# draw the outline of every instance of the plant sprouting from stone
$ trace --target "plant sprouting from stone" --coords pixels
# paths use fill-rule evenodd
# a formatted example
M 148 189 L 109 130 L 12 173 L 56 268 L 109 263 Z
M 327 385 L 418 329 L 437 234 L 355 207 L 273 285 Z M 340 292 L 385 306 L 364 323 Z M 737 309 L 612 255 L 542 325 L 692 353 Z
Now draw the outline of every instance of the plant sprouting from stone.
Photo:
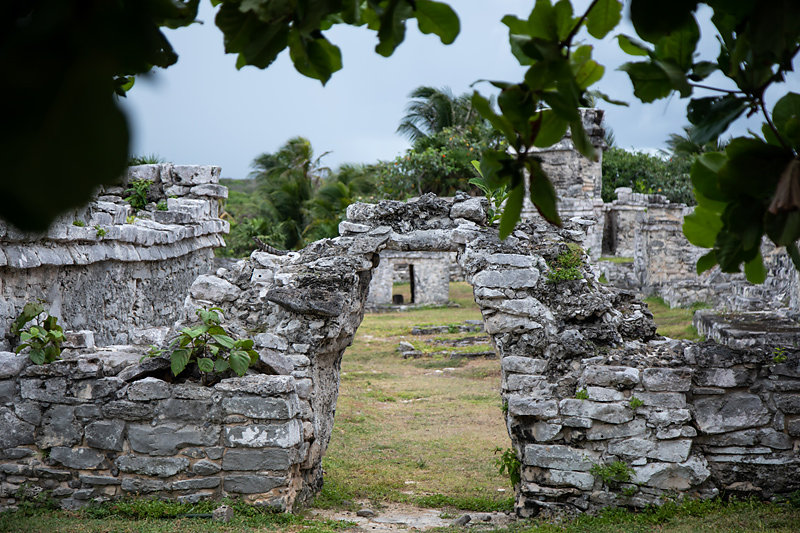
M 134 215 L 130 215 L 126 217 L 126 224 L 132 224 L 135 222 L 136 216 Z
M 783 363 L 788 359 L 787 353 L 787 349 L 784 347 L 776 347 L 773 351 L 773 359 L 772 357 L 773 362 L 777 364 Z
M 215 307 L 209 309 L 197 309 L 196 313 L 202 324 L 189 328 L 183 328 L 180 333 L 170 344 L 171 372 L 176 376 L 183 372 L 190 363 L 195 363 L 200 371 L 206 374 L 213 373 L 222 373 L 231 370 L 240 376 L 244 375 L 250 365 L 258 361 L 258 353 L 253 350 L 253 339 L 235 339 L 220 325 L 222 309 Z M 165 351 L 152 346 L 147 355 L 151 357 L 162 355 Z
M 584 388 L 577 391 L 575 397 L 576 399 L 585 400 L 589 398 L 589 396 L 588 392 L 586 388 Z
M 621 492 L 622 495 L 629 498 L 634 496 L 639 490 L 638 486 L 632 485 L 631 486 L 625 487 Z
M 96 236 L 97 238 L 101 238 L 105 236 L 107 234 L 107 230 L 103 228 L 98 225 L 95 225 L 94 228 L 96 231 Z
M 125 192 L 130 194 L 125 199 L 135 211 L 137 211 L 145 207 L 147 203 L 147 195 L 152 184 L 152 180 L 141 179 L 136 180 L 132 180 L 129 187 Z
M 633 410 L 635 410 L 642 406 L 644 403 L 642 400 L 634 396 L 632 396 L 629 402 L 629 407 Z
M 57 323 L 57 318 L 46 313 L 42 302 L 27 302 L 21 313 L 11 325 L 11 334 L 19 336 L 21 343 L 15 350 L 16 354 L 27 348 L 30 360 L 35 364 L 39 365 L 52 362 L 58 359 L 61 353 L 61 345 L 64 339 L 63 329 Z
M 73 227 L 74 226 L 79 227 L 85 227 L 86 223 L 83 220 L 77 219 L 72 222 Z
M 566 250 L 561 253 L 557 258 L 547 263 L 550 269 L 547 273 L 547 278 L 549 282 L 554 283 L 579 279 L 583 277 L 581 270 L 583 263 L 583 250 L 576 244 L 569 243 Z
M 481 170 L 479 161 L 473 160 L 471 163 L 479 175 L 470 179 L 468 183 L 475 186 L 483 192 L 489 203 L 487 217 L 488 224 L 492 225 L 499 221 L 502 215 L 501 207 L 507 199 L 509 195 L 509 191 L 507 185 L 503 184 L 491 184 L 485 179 Z
M 521 463 L 517 456 L 515 451 L 511 448 L 507 448 L 504 450 L 497 446 L 494 451 L 495 455 L 500 454 L 499 456 L 495 458 L 495 464 L 498 468 L 498 472 L 502 475 L 508 475 L 513 487 L 521 482 Z
M 157 203 L 156 208 L 157 210 L 162 211 L 167 211 L 168 209 L 168 205 L 166 200 L 162 199 Z
M 617 460 L 606 464 L 593 464 L 590 470 L 590 474 L 599 479 L 606 485 L 611 488 L 616 488 L 619 484 L 630 482 L 635 472 L 629 465 L 622 461 Z

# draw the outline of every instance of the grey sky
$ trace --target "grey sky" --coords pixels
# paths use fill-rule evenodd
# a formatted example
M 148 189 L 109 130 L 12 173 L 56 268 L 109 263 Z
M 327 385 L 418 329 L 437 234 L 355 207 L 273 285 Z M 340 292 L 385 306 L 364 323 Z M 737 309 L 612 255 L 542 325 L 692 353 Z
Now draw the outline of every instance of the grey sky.
M 443 46 L 435 36 L 420 34 L 414 23 L 409 24 L 405 41 L 389 59 L 375 54 L 376 34 L 364 28 L 342 27 L 325 32 L 329 39 L 342 49 L 344 68 L 335 74 L 325 87 L 295 71 L 285 50 L 266 71 L 247 66 L 239 72 L 234 68 L 236 56 L 224 53 L 222 34 L 213 23 L 215 11 L 206 0 L 201 3 L 199 19 L 205 23 L 169 32 L 168 37 L 180 57 L 177 64 L 146 79 L 139 79 L 124 104 L 134 132 L 134 154 L 156 153 L 173 162 L 188 164 L 213 164 L 221 166 L 224 177 L 246 178 L 251 161 L 260 153 L 274 151 L 291 137 L 300 135 L 310 139 L 317 155 L 330 150 L 322 162 L 331 168 L 347 162 L 366 163 L 394 158 L 410 146 L 406 140 L 395 133 L 411 91 L 421 85 L 448 86 L 457 94 L 471 90 L 469 85 L 479 79 L 521 81 L 524 71 L 510 53 L 507 29 L 499 20 L 510 13 L 526 19 L 534 2 L 530 0 L 449 0 L 461 19 L 461 33 L 453 45 Z M 630 102 L 630 108 L 602 104 L 619 147 L 649 149 L 663 147 L 665 139 L 685 125 L 685 101 L 676 97 L 645 105 L 636 101 L 626 74 L 614 70 L 625 61 L 636 60 L 621 52 L 612 36 L 595 45 L 595 58 L 606 67 L 605 77 L 595 87 L 615 98 Z M 706 30 L 700 49 L 715 57 L 716 45 Z M 744 134 L 755 122 L 738 124 L 732 133 Z M 794 72 L 789 84 L 797 90 L 800 77 Z M 492 91 L 487 83 L 475 86 L 486 95 Z M 632 29 L 626 22 L 617 30 L 633 35 Z M 589 2 L 574 1 L 577 10 Z

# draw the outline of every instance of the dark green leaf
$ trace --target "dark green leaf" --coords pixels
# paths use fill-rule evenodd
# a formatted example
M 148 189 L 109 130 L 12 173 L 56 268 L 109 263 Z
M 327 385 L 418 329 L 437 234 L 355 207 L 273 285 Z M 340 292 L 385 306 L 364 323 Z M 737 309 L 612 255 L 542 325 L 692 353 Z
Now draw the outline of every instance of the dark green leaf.
M 655 42 L 662 37 L 684 26 L 691 17 L 697 5 L 697 0 L 673 0 L 669 2 L 661 2 L 650 0 L 631 0 L 630 16 L 637 34 L 649 42 Z
M 251 339 L 239 339 L 235 341 L 235 347 L 239 349 L 243 349 L 247 350 L 252 348 L 255 342 Z
M 791 243 L 786 245 L 786 249 L 789 254 L 790 258 L 791 258 L 796 270 L 800 271 L 800 251 L 795 243 Z
M 498 150 L 484 150 L 482 153 L 480 168 L 488 188 L 495 189 L 509 182 L 510 169 L 513 164 L 513 159 L 506 151 Z
M 672 90 L 672 83 L 664 70 L 655 64 L 650 62 L 630 62 L 622 65 L 619 69 L 627 73 L 634 87 L 634 94 L 643 102 L 647 103 L 668 96 Z
M 576 149 L 585 157 L 590 160 L 597 161 L 599 157 L 595 148 L 583 127 L 583 122 L 580 119 L 570 122 L 571 139 Z
M 542 98 L 557 115 L 563 119 L 571 122 L 580 120 L 580 115 L 578 109 L 578 102 L 568 92 L 556 91 L 548 91 L 541 94 Z
M 662 61 L 658 60 L 653 63 L 662 70 L 667 76 L 673 89 L 678 91 L 682 97 L 689 97 L 692 93 L 692 88 L 688 81 L 688 76 L 681 68 L 670 61 Z
M 421 32 L 427 34 L 433 33 L 439 36 L 442 43 L 449 44 L 453 42 L 457 36 L 460 30 L 460 24 L 457 15 L 449 5 L 429 0 L 416 0 L 416 17 L 418 21 L 418 26 Z
M 171 370 L 174 376 L 176 376 L 182 372 L 186 367 L 189 361 L 191 353 L 189 349 L 178 349 L 173 351 L 170 357 L 171 361 Z
M 539 161 L 534 159 L 529 159 L 525 161 L 529 172 L 530 180 L 530 198 L 539 213 L 549 222 L 554 225 L 561 226 L 562 222 L 558 213 L 557 206 L 557 197 L 556 192 L 549 178 L 542 168 Z
M 198 358 L 197 363 L 198 369 L 202 372 L 212 372 L 214 369 L 214 361 L 209 358 Z
M 753 259 L 745 263 L 745 267 L 744 269 L 746 278 L 750 283 L 757 284 L 762 284 L 766 279 L 767 271 L 763 263 L 763 261 L 760 251 Z
M 528 22 L 517 17 L 513 15 L 505 15 L 501 20 L 502 23 L 506 25 L 509 29 L 510 34 L 523 35 L 527 36 L 528 30 Z
M 589 34 L 598 39 L 604 38 L 611 30 L 615 28 L 621 19 L 622 3 L 617 0 L 599 0 L 592 8 L 587 15 L 586 24 Z
M 604 93 L 597 90 L 592 90 L 588 92 L 596 97 L 614 105 L 626 106 L 627 108 L 628 103 L 624 101 L 618 100 L 613 99 Z
M 728 160 L 725 154 L 714 152 L 703 154 L 697 157 L 691 168 L 691 178 L 693 186 L 703 197 L 713 201 L 723 201 L 731 199 L 726 192 L 720 189 L 718 174 L 720 170 Z M 697 202 L 703 204 L 704 202 Z
M 497 101 L 505 119 L 509 121 L 516 132 L 518 132 L 525 144 L 530 144 L 531 140 L 531 130 L 530 121 L 536 110 L 536 103 L 530 91 L 523 85 L 514 85 L 502 91 L 498 97 Z
M 618 34 L 617 38 L 619 46 L 625 54 L 636 56 L 647 56 L 651 51 L 647 46 L 647 45 L 635 39 L 624 34 Z
M 713 249 L 712 250 L 700 257 L 697 262 L 696 267 L 697 274 L 701 274 L 717 265 L 716 255 Z
M 407 19 L 413 17 L 413 11 L 411 6 L 408 2 L 400 0 L 388 0 L 387 4 L 380 16 L 378 33 L 379 43 L 375 49 L 378 54 L 389 57 L 404 39 Z
M 61 353 L 60 349 L 57 345 L 53 344 L 48 344 L 44 346 L 45 362 L 51 363 L 59 358 Z
M 487 120 L 499 131 L 505 136 L 510 145 L 515 146 L 517 143 L 517 135 L 512 125 L 509 120 L 502 116 L 497 114 L 492 108 L 488 100 L 481 95 L 476 90 L 472 97 L 472 104 L 479 113 Z
M 229 356 L 229 363 L 231 368 L 237 375 L 242 376 L 245 374 L 250 364 L 250 358 L 246 351 L 239 350 L 233 350 Z
M 28 302 L 23 307 L 22 311 L 12 324 L 10 330 L 13 335 L 17 335 L 24 326 L 26 324 L 35 318 L 40 314 L 44 312 L 44 308 L 42 304 L 37 302 Z
M 726 147 L 726 154 L 729 160 L 719 171 L 719 189 L 731 195 L 746 195 L 768 203 L 772 198 L 780 177 L 786 166 L 792 160 L 793 155 L 790 151 L 768 144 L 761 140 L 747 137 L 739 137 L 731 140 Z
M 733 95 L 727 95 L 719 97 L 708 97 L 692 99 L 687 107 L 687 117 L 691 123 L 695 125 L 694 132 L 695 141 L 701 145 L 717 139 L 727 128 L 735 120 L 747 109 L 747 102 Z
M 697 82 L 701 81 L 710 75 L 719 68 L 717 63 L 708 61 L 701 61 L 692 65 L 692 70 L 689 78 L 693 81 Z
M 538 132 L 533 146 L 542 148 L 550 146 L 560 141 L 567 132 L 568 122 L 557 115 L 551 110 L 547 109 L 541 111 L 541 120 Z
M 666 35 L 657 41 L 655 49 L 655 55 L 661 61 L 667 62 L 676 65 L 682 73 L 686 73 L 691 67 L 695 49 L 700 36 L 699 28 L 693 16 L 690 15 L 688 21 L 678 29 Z
M 29 358 L 33 363 L 37 365 L 41 365 L 45 363 L 46 359 L 45 353 L 43 349 L 37 349 L 35 350 L 31 350 L 29 354 Z
M 218 343 L 226 348 L 231 349 L 235 348 L 235 342 L 230 336 L 226 335 L 212 335 L 212 338 Z
M 774 106 L 772 116 L 773 123 L 782 137 L 795 149 L 800 148 L 800 94 L 789 92 L 780 99 Z
M 227 371 L 230 367 L 229 363 L 226 360 L 222 359 L 217 359 L 214 364 L 214 372 L 219 373 Z
M 561 41 L 565 40 L 577 23 L 577 19 L 573 18 L 573 11 L 571 3 L 569 0 L 559 0 L 554 6 L 553 11 L 555 19 L 557 35 L 559 40 Z
M 523 204 L 524 192 L 524 185 L 521 180 L 510 191 L 499 225 L 499 236 L 502 241 L 511 234 L 520 218 L 521 209 Z
M 719 213 L 713 212 L 699 205 L 695 207 L 694 212 L 684 217 L 683 232 L 691 244 L 705 248 L 713 248 L 718 234 L 722 228 L 722 221 Z
M 325 85 L 333 73 L 342 68 L 341 52 L 339 48 L 331 43 L 321 35 L 317 37 L 307 37 L 292 29 L 289 35 L 288 41 L 291 58 L 296 69 L 302 74 L 312 78 L 318 79 Z
M 555 42 L 559 40 L 558 31 L 558 25 L 555 11 L 549 0 L 536 0 L 535 5 L 528 18 L 528 28 L 526 33 L 531 37 Z

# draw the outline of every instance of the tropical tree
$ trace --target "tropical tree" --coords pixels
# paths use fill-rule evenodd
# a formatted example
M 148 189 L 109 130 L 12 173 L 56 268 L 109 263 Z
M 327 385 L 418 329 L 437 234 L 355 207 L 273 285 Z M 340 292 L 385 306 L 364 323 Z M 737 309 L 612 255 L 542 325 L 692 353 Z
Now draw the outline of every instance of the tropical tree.
M 480 124 L 485 121 L 473 107 L 471 101 L 471 95 L 465 94 L 456 97 L 447 86 L 440 89 L 427 86 L 420 86 L 408 95 L 412 100 L 406 107 L 406 113 L 397 129 L 397 133 L 407 137 L 413 142 L 417 141 L 432 134 L 438 133 L 447 128 L 458 131 Z
M 373 175 L 365 165 L 344 164 L 323 182 L 314 195 L 307 204 L 307 208 L 309 215 L 309 223 L 303 231 L 303 237 L 308 242 L 328 237 L 334 237 L 338 235 L 338 225 L 346 216 L 346 209 L 351 203 L 361 200 L 375 190 Z
M 665 144 L 668 149 L 668 153 L 673 157 L 692 157 L 709 152 L 722 152 L 727 144 L 727 141 L 721 141 L 715 138 L 703 143 L 698 140 L 699 135 L 695 125 L 683 126 L 683 134 L 674 133 L 670 134 Z

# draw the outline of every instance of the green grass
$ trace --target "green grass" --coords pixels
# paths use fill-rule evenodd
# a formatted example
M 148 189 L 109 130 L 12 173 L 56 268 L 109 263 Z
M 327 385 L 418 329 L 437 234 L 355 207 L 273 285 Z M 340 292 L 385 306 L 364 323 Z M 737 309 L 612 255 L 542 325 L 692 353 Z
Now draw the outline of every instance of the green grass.
M 650 297 L 643 300 L 653 314 L 655 322 L 658 328 L 657 333 L 664 336 L 677 339 L 700 340 L 700 337 L 692 324 L 692 318 L 696 310 L 700 309 L 707 308 L 707 304 L 698 302 L 687 308 L 680 307 L 670 308 L 661 297 Z
M 634 263 L 634 257 L 614 256 L 603 256 L 598 259 L 598 261 L 610 262 L 613 263 Z

